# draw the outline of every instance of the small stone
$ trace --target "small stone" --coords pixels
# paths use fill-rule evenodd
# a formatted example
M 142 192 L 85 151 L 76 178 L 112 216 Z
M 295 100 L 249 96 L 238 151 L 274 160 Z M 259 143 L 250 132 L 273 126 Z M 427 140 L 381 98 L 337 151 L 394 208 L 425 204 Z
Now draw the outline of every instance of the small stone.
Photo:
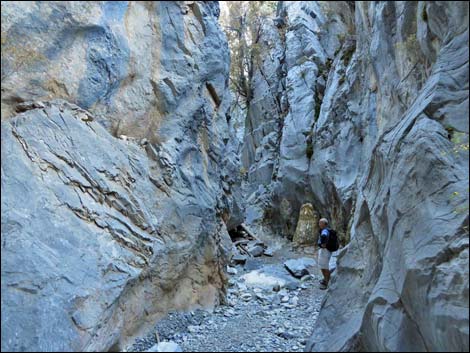
M 295 290 L 299 287 L 298 283 L 294 282 L 290 282 L 285 285 L 285 288 L 291 290 Z
M 239 254 L 235 254 L 232 258 L 232 263 L 237 264 L 244 265 L 246 263 L 247 257 L 243 255 Z
M 224 317 L 232 317 L 232 315 L 230 313 L 226 312 L 225 314 L 224 312 Z
M 244 294 L 240 294 L 242 295 L 240 296 L 242 300 L 246 301 L 250 301 L 252 299 L 252 295 L 249 293 L 242 293 Z
M 236 268 L 227 266 L 227 273 L 233 275 L 237 275 L 238 272 Z
M 247 288 L 246 284 L 242 283 L 243 282 L 239 282 L 238 281 L 237 286 L 240 291 L 246 291 L 247 289 Z
M 189 327 L 188 325 L 188 330 L 190 333 L 194 333 L 198 331 L 199 329 L 199 327 L 191 325 Z
M 260 240 L 256 239 L 252 240 L 248 243 L 249 248 L 251 246 L 260 246 L 264 248 L 264 242 Z
M 150 349 L 146 350 L 146 352 L 183 352 L 180 346 L 176 343 L 172 341 L 165 341 L 157 344 L 151 347 Z
M 236 246 L 244 245 L 248 244 L 250 241 L 246 239 L 239 239 L 241 240 L 236 240 L 233 244 L 233 246 L 238 247 Z
M 264 251 L 264 249 L 263 247 L 259 245 L 255 245 L 255 246 L 250 247 L 247 249 L 250 254 L 254 257 L 258 257 L 262 255 Z
M 297 296 L 293 297 L 290 301 L 290 303 L 296 306 L 298 304 L 299 298 Z
M 266 256 L 271 257 L 273 256 L 273 250 L 269 248 L 265 249 L 263 254 Z
M 289 340 L 297 337 L 294 333 L 286 331 L 282 332 L 277 335 L 283 338 Z
M 296 307 L 297 306 L 289 303 L 282 303 L 282 306 L 287 309 L 292 309 Z
M 227 304 L 231 307 L 235 307 L 237 303 L 238 302 L 234 299 L 230 299 L 232 300 L 229 300 Z
M 274 285 L 272 290 L 275 292 L 279 292 L 281 289 L 280 285 L 278 284 L 276 284 Z
M 283 303 L 287 303 L 289 301 L 289 297 L 288 296 L 284 296 L 281 298 L 281 302 Z
M 256 293 L 255 295 L 256 299 L 260 300 L 258 301 L 262 301 L 266 300 L 266 297 L 260 293 Z

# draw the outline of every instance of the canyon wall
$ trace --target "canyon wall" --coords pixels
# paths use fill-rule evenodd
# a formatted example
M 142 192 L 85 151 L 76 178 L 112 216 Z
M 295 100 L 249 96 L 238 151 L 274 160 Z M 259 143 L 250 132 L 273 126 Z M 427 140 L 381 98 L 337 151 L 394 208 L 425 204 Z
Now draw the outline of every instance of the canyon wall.
M 231 93 L 227 90 L 230 58 L 226 39 L 218 24 L 219 8 L 216 2 L 2 2 L 2 248 L 2 350 L 27 351 L 101 351 L 123 347 L 127 338 L 144 329 L 169 310 L 214 306 L 224 301 L 225 283 L 225 266 L 231 247 L 226 225 L 236 222 L 243 214 L 235 198 L 233 170 L 239 170 L 231 123 L 227 121 Z
M 249 172 L 246 221 L 255 225 L 268 225 L 277 236 L 292 237 L 301 205 L 309 201 L 319 214 L 330 219 L 345 246 L 339 254 L 337 269 L 307 348 L 312 351 L 363 350 L 395 351 L 406 350 L 468 350 L 469 297 L 468 261 L 468 3 L 435 2 L 280 2 L 276 16 L 266 23 L 260 42 L 264 44 L 263 61 L 253 75 L 254 93 L 247 110 L 243 162 Z

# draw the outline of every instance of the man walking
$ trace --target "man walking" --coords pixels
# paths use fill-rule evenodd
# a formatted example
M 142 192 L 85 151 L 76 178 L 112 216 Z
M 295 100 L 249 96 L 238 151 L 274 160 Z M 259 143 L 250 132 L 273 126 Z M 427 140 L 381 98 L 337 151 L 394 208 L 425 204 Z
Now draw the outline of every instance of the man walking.
M 325 218 L 321 218 L 319 221 L 320 235 L 318 239 L 318 245 L 320 248 L 318 258 L 318 264 L 320 268 L 324 278 L 320 282 L 320 289 L 324 290 L 328 288 L 328 284 L 330 279 L 330 275 L 329 264 L 332 253 L 327 249 L 327 245 L 329 238 L 330 234 L 330 230 L 328 227 L 328 220 Z

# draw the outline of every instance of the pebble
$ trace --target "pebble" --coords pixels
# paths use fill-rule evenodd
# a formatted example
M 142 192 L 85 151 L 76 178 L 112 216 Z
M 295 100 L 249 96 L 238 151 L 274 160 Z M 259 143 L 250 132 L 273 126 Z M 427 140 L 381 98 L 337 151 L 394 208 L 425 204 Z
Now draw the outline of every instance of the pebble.
M 189 327 L 188 325 L 188 330 L 190 333 L 194 333 L 198 331 L 199 329 L 199 327 L 190 325 Z
M 233 275 L 237 275 L 238 272 L 236 268 L 232 267 L 229 267 L 228 265 L 227 269 L 227 273 Z
M 240 294 L 242 295 L 240 296 L 242 300 L 246 301 L 250 301 L 252 297 L 253 296 L 249 293 L 242 293 L 244 294 Z
M 195 310 L 189 313 L 180 313 L 170 314 L 158 323 L 156 328 L 153 332 L 158 331 L 160 341 L 173 341 L 180 346 L 183 351 L 219 351 L 236 352 L 259 351 L 275 351 L 282 352 L 302 350 L 306 344 L 318 314 L 325 292 L 319 290 L 318 286 L 313 285 L 312 276 L 306 276 L 292 285 L 283 287 L 277 285 L 258 288 L 250 282 L 250 289 L 241 277 L 244 273 L 244 269 L 228 266 L 226 272 L 237 272 L 229 278 L 227 294 L 227 305 L 216 307 L 212 313 L 200 310 Z M 138 339 L 132 347 L 126 347 L 126 351 L 144 351 L 156 345 L 156 338 L 154 334 Z M 266 261 L 271 264 L 274 258 L 261 257 L 259 261 Z M 278 267 L 285 271 L 281 260 Z M 263 266 L 263 264 L 255 263 L 252 266 Z
M 290 302 L 292 302 L 290 303 L 296 306 L 298 304 L 299 298 L 296 296 L 292 298 Z
M 146 350 L 146 352 L 183 352 L 183 351 L 179 345 L 174 342 L 170 341 L 168 342 L 161 342 L 151 347 L 150 349 Z

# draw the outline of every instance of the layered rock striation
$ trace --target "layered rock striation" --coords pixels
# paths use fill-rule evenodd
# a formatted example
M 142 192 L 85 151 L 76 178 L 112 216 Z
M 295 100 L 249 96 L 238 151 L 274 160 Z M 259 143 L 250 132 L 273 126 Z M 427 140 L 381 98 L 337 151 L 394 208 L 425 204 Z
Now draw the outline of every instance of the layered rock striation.
M 232 189 L 237 177 L 231 171 L 240 169 L 232 134 L 233 128 L 226 118 L 231 96 L 227 89 L 230 60 L 227 42 L 217 22 L 219 11 L 217 2 L 2 2 L 2 341 L 2 350 L 74 351 L 100 351 L 121 348 L 127 339 L 170 310 L 212 306 L 224 301 L 225 265 L 231 246 L 226 227 L 242 214 Z

